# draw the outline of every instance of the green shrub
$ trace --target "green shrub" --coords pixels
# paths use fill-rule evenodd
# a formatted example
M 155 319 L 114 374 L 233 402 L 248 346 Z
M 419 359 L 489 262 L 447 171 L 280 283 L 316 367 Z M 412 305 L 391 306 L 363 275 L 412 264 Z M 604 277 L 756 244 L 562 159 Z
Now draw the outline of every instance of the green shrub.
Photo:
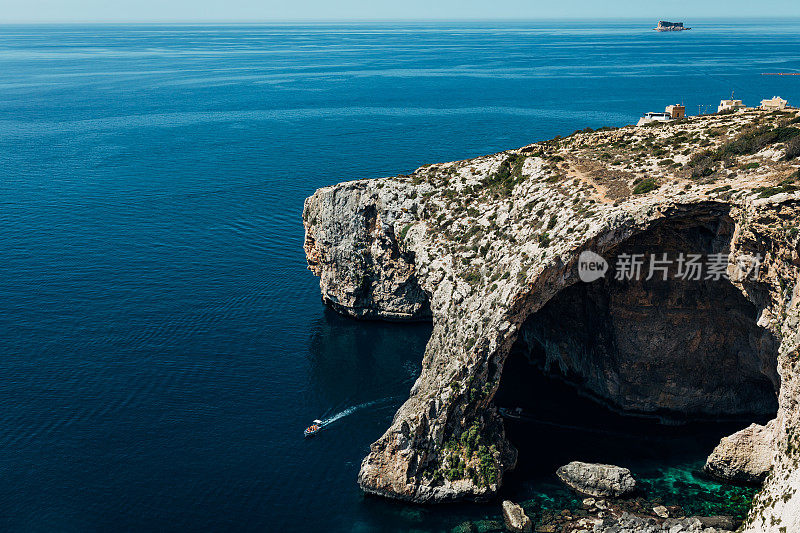
M 480 429 L 479 425 L 476 421 L 469 429 L 461 434 L 460 441 L 465 451 L 468 458 L 470 458 L 478 446 L 480 435 Z
M 800 154 L 800 136 L 790 139 L 786 144 L 786 152 L 784 158 L 786 160 L 791 160 L 797 158 Z
M 709 175 L 713 174 L 715 165 L 720 159 L 719 155 L 717 152 L 710 150 L 706 150 L 691 156 L 688 165 L 692 172 L 692 177 L 696 178 L 709 176 Z
M 473 286 L 481 281 L 482 277 L 479 271 L 475 270 L 470 270 L 461 277 L 468 283 Z
M 551 240 L 549 235 L 546 231 L 538 235 L 538 240 L 539 244 L 543 247 L 548 247 L 550 244 Z
M 727 143 L 720 148 L 721 154 L 742 155 L 749 155 L 754 154 L 775 143 L 786 142 L 800 136 L 800 129 L 793 127 L 780 126 L 775 128 L 763 127 L 745 131 L 732 140 Z
M 413 225 L 413 224 L 409 223 L 401 229 L 401 231 L 399 235 L 399 240 L 401 241 L 405 240 L 405 238 L 408 232 Z
M 483 227 L 478 224 L 473 225 L 460 236 L 459 242 L 465 243 L 469 242 L 472 238 L 477 236 L 479 240 L 483 233 Z
M 646 178 L 636 184 L 633 190 L 633 194 L 644 194 L 656 189 L 660 187 L 654 178 Z
M 691 169 L 693 178 L 704 177 L 713 174 L 715 165 L 720 161 L 738 156 L 755 154 L 769 146 L 778 143 L 787 143 L 787 147 L 791 144 L 793 152 L 796 146 L 800 151 L 800 128 L 788 126 L 769 127 L 765 126 L 745 130 L 734 138 L 715 150 L 707 150 L 692 156 L 687 166 Z
M 789 178 L 782 181 L 776 186 L 760 187 L 753 190 L 759 193 L 759 198 L 767 198 L 782 193 L 789 193 L 799 190 L 798 186 L 794 184 L 794 178 Z
M 525 154 L 512 154 L 502 161 L 496 172 L 484 179 L 484 184 L 490 189 L 498 193 L 502 196 L 509 196 L 513 190 L 514 185 L 522 179 L 522 168 L 527 157 Z
M 478 450 L 479 470 L 480 475 L 486 486 L 496 483 L 497 479 L 497 471 L 494 464 L 494 459 L 490 451 L 490 449 L 483 445 L 480 445 Z

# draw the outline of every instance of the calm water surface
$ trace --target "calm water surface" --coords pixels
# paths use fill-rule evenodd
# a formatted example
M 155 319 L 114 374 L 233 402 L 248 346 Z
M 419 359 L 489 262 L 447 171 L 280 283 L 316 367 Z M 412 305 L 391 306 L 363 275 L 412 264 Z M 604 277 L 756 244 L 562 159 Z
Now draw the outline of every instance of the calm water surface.
M 595 26 L 591 23 L 419 24 L 227 26 L 0 26 L 0 476 L 0 529 L 6 531 L 263 530 L 394 531 L 451 529 L 465 519 L 497 518 L 497 505 L 420 508 L 364 498 L 354 483 L 361 458 L 385 428 L 416 377 L 430 326 L 350 322 L 327 311 L 320 305 L 317 281 L 305 270 L 300 215 L 303 199 L 317 188 L 343 180 L 407 173 L 424 163 L 465 158 L 517 146 L 583 128 L 633 123 L 643 113 L 682 101 L 690 112 L 715 104 L 733 90 L 750 105 L 777 94 L 800 104 L 799 78 L 763 77 L 760 72 L 800 69 L 800 23 L 793 21 L 730 23 L 692 21 L 693 31 L 666 35 L 650 31 L 654 20 Z M 712 429 L 710 435 L 677 435 L 646 455 L 639 454 L 641 438 L 620 437 L 612 446 L 602 434 L 538 425 L 511 432 L 528 459 L 507 487 L 508 496 L 556 506 L 571 498 L 552 479 L 551 467 L 570 453 L 629 461 L 668 498 L 675 487 L 697 482 L 691 473 L 723 429 Z M 312 418 L 338 417 L 320 438 L 304 442 L 301 432 Z M 543 401 L 558 393 L 542 383 Z M 584 423 L 577 407 L 571 425 Z

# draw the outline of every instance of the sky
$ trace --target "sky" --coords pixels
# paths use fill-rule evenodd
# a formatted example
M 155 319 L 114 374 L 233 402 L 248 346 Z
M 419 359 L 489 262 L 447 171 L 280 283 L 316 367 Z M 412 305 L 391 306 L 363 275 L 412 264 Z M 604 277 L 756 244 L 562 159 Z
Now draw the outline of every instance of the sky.
M 637 0 L 259 0 L 0 0 L 0 23 L 76 22 L 232 22 L 379 20 L 423 20 L 504 19 L 523 20 L 563 18 L 639 18 L 690 21 L 694 18 L 771 17 L 800 17 L 800 0 Z

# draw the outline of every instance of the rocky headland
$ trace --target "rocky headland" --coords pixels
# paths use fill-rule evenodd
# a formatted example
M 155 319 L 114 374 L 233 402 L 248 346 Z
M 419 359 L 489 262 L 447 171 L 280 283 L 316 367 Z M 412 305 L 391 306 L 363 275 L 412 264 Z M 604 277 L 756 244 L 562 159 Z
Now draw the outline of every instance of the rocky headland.
M 723 441 L 709 457 L 706 472 L 725 479 L 763 483 L 743 527 L 743 532 L 800 532 L 800 473 L 798 315 L 800 118 L 793 112 L 748 112 L 697 117 L 671 124 L 586 131 L 475 159 L 422 166 L 410 175 L 349 182 L 320 189 L 306 201 L 303 215 L 309 268 L 319 276 L 323 301 L 339 312 L 356 318 L 433 321 L 421 373 L 391 425 L 363 461 L 358 481 L 365 492 L 411 501 L 432 502 L 493 498 L 519 453 L 507 439 L 494 400 L 511 347 L 526 352 L 533 363 L 564 377 L 580 391 L 620 411 L 637 415 L 693 419 L 773 417 L 768 425 L 749 427 Z M 607 260 L 608 273 L 592 282 L 580 281 L 579 261 L 585 251 Z M 685 276 L 690 263 L 678 259 L 683 253 L 702 257 L 701 277 Z M 642 257 L 644 275 L 632 276 L 631 258 Z

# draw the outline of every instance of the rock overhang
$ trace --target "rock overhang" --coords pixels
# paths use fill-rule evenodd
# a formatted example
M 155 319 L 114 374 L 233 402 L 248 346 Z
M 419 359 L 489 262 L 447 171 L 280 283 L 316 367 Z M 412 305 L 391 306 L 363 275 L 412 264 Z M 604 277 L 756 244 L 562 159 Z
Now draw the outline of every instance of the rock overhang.
M 577 280 L 576 261 L 583 250 L 605 252 L 665 221 L 694 216 L 698 223 L 709 210 L 722 210 L 732 221 L 728 259 L 733 286 L 757 308 L 759 326 L 770 331 L 778 340 L 778 370 L 781 380 L 777 433 L 784 432 L 797 417 L 796 401 L 792 399 L 796 346 L 797 240 L 796 162 L 783 160 L 780 141 L 767 145 L 764 129 L 794 127 L 794 114 L 749 113 L 736 116 L 703 117 L 660 128 L 623 129 L 576 135 L 486 157 L 424 167 L 409 176 L 354 182 L 321 190 L 306 201 L 304 215 L 309 266 L 321 277 L 322 297 L 353 317 L 367 309 L 377 318 L 411 318 L 425 301 L 434 324 L 421 375 L 385 435 L 374 444 L 358 479 L 366 491 L 420 502 L 489 497 L 497 491 L 504 471 L 514 465 L 514 450 L 506 441 L 492 401 L 506 355 L 525 320 Z M 762 255 L 765 269 L 756 280 L 739 279 L 734 269 L 740 256 Z M 759 140 L 732 154 L 755 131 Z M 369 288 L 360 285 L 365 274 L 370 276 Z

